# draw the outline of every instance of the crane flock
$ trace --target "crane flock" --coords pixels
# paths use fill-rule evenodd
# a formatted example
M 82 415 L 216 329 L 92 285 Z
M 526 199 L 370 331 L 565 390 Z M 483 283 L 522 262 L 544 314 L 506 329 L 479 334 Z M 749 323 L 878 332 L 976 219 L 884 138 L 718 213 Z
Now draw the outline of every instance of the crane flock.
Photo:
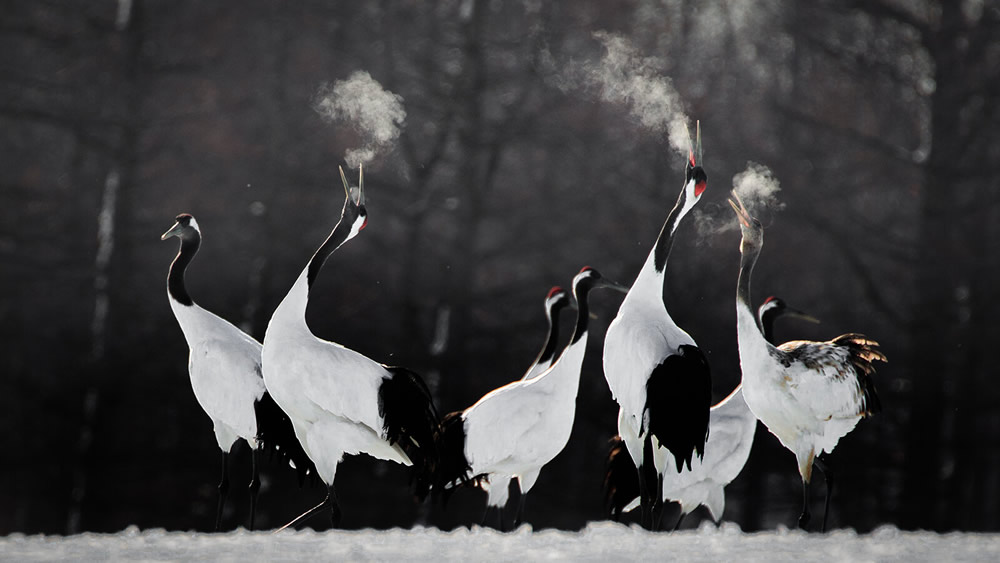
M 307 476 L 320 479 L 327 488 L 325 500 L 281 528 L 295 526 L 326 509 L 335 527 L 343 517 L 334 486 L 338 467 L 345 454 L 363 454 L 408 466 L 415 499 L 422 502 L 427 495 L 445 504 L 458 488 L 483 489 L 487 495 L 487 510 L 498 509 L 501 530 L 511 480 L 521 488 L 514 526 L 523 522 L 525 499 L 545 466 L 563 450 L 571 438 L 591 315 L 588 302 L 592 289 L 611 288 L 626 294 L 603 340 L 603 373 L 619 409 L 617 434 L 607 466 L 606 496 L 613 518 L 639 505 L 643 527 L 658 530 L 667 501 L 678 501 L 682 517 L 704 504 L 717 522 L 725 508 L 724 488 L 740 473 L 749 455 L 757 419 L 796 457 L 803 486 L 803 507 L 798 524 L 805 529 L 810 521 L 808 493 L 814 464 L 822 470 L 827 482 L 823 530 L 829 509 L 832 475 L 820 456 L 831 451 L 859 420 L 880 411 L 872 375 L 874 361 L 887 361 L 877 342 L 859 334 L 845 334 L 826 342 L 794 341 L 773 345 L 773 320 L 782 315 L 815 320 L 771 297 L 755 312 L 750 305 L 750 277 L 763 245 L 763 229 L 734 191 L 730 201 L 741 229 L 741 258 L 737 289 L 737 335 L 742 381 L 726 398 L 713 406 L 709 361 L 692 337 L 670 318 L 664 290 L 668 260 L 678 227 L 707 189 L 699 125 L 689 147 L 681 191 L 633 284 L 629 288 L 610 281 L 594 268 L 584 267 L 572 280 L 569 291 L 554 286 L 543 301 L 548 328 L 540 353 L 520 378 L 487 393 L 468 408 L 439 417 L 433 394 L 420 375 L 408 369 L 384 364 L 339 344 L 315 337 L 305 319 L 314 282 L 335 251 L 361 233 L 368 223 L 363 168 L 354 187 L 340 169 L 346 199 L 338 222 L 304 267 L 272 315 L 261 344 L 229 322 L 195 304 L 186 290 L 184 272 L 201 245 L 201 229 L 193 216 L 183 213 L 161 238 L 177 237 L 181 244 L 167 276 L 168 301 L 190 349 L 188 370 L 195 398 L 212 421 L 224 462 L 214 529 L 219 530 L 229 483 L 229 452 L 243 438 L 252 449 L 250 530 L 254 528 L 258 482 L 258 450 L 269 449 L 298 472 L 300 485 Z M 567 343 L 559 342 L 559 314 L 566 309 L 576 309 L 575 327 Z

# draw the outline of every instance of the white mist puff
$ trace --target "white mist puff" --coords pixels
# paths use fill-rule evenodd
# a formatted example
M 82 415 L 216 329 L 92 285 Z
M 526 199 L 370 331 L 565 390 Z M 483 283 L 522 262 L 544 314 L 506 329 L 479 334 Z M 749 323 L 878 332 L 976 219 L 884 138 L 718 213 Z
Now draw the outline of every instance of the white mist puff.
M 402 104 L 402 97 L 386 90 L 365 71 L 357 71 L 345 80 L 336 82 L 332 85 L 322 85 L 313 108 L 324 118 L 331 121 L 347 121 L 360 132 L 365 142 L 363 147 L 348 149 L 345 154 L 345 159 L 349 167 L 354 168 L 373 159 L 380 151 L 391 146 L 399 136 L 406 114 Z
M 643 126 L 655 131 L 666 132 L 671 146 L 679 153 L 686 156 L 690 143 L 690 139 L 685 126 L 688 121 L 679 95 L 669 78 L 661 74 L 664 62 L 654 57 L 642 57 L 625 38 L 604 32 L 596 32 L 595 37 L 602 42 L 606 50 L 604 57 L 597 64 L 586 66 L 582 73 L 587 85 L 598 86 L 601 100 L 610 102 L 627 104 L 632 115 L 638 119 Z
M 734 176 L 733 181 L 734 190 L 752 215 L 757 216 L 766 211 L 779 211 L 784 208 L 784 204 L 778 201 L 776 193 L 780 191 L 779 182 L 770 169 L 763 165 L 752 162 L 748 162 L 746 169 Z
M 752 216 L 759 218 L 765 213 L 783 210 L 786 205 L 777 199 L 777 194 L 780 190 L 779 182 L 769 167 L 748 161 L 746 169 L 733 177 L 733 188 Z M 692 213 L 693 218 L 698 235 L 703 238 L 732 230 L 738 230 L 738 223 L 729 205 L 713 205 L 696 208 Z

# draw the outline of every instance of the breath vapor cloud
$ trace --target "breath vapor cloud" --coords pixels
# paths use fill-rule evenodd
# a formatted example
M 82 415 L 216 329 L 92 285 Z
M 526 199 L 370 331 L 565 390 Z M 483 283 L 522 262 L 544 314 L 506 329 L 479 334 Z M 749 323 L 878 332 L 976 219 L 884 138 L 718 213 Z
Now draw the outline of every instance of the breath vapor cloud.
M 604 46 L 606 52 L 598 63 L 584 66 L 583 77 L 587 84 L 597 87 L 601 101 L 624 104 L 629 108 L 630 114 L 638 120 L 642 126 L 655 131 L 666 133 L 671 147 L 681 155 L 686 156 L 690 141 L 685 126 L 689 120 L 684 112 L 681 97 L 668 77 L 662 74 L 666 63 L 657 57 L 645 57 L 624 37 L 605 32 L 598 32 L 594 35 Z
M 783 210 L 786 205 L 778 200 L 777 194 L 780 190 L 780 183 L 768 166 L 750 161 L 745 169 L 733 177 L 733 188 L 750 213 L 755 217 Z M 721 206 L 717 205 L 703 209 L 694 209 L 693 216 L 696 228 L 700 237 L 706 237 L 737 229 L 738 225 L 728 205 Z
M 314 109 L 325 119 L 332 122 L 347 122 L 361 134 L 363 142 L 362 146 L 348 149 L 345 153 L 345 160 L 349 167 L 355 168 L 374 159 L 381 151 L 389 149 L 399 137 L 406 115 L 402 97 L 385 89 L 365 71 L 356 71 L 345 80 L 338 81 L 331 85 L 325 84 L 321 87 L 314 104 Z

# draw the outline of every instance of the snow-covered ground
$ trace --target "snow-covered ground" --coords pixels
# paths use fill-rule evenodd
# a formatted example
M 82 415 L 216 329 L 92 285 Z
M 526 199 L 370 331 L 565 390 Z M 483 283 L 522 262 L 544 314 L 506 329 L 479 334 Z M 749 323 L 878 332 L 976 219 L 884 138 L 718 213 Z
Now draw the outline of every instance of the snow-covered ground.
M 314 560 L 358 561 L 543 560 L 602 561 L 661 560 L 708 561 L 790 561 L 811 560 L 838 561 L 1000 561 L 1000 534 L 902 532 L 888 525 L 863 536 L 844 529 L 821 535 L 789 530 L 745 534 L 734 524 L 723 524 L 719 529 L 705 522 L 698 530 L 651 534 L 635 527 L 603 522 L 592 524 L 578 533 L 549 530 L 534 532 L 526 525 L 509 534 L 478 528 L 443 532 L 437 529 L 337 531 L 317 533 L 310 530 L 276 534 L 240 530 L 225 534 L 182 533 L 130 528 L 118 534 L 83 534 L 69 537 L 13 535 L 0 539 L 0 559 L 7 561 L 42 560 L 76 561 L 141 560 L 287 561 Z

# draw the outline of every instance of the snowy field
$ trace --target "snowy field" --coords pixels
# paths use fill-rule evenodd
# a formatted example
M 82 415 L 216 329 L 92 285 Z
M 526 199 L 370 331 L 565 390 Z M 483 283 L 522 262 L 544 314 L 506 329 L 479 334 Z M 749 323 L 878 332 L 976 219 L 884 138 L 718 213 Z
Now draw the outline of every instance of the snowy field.
M 548 530 L 533 532 L 527 524 L 511 534 L 502 534 L 491 529 L 458 529 L 447 533 L 436 529 L 339 531 L 317 533 L 310 530 L 278 533 L 237 531 L 224 534 L 170 532 L 130 528 L 118 534 L 84 534 L 70 537 L 13 535 L 0 539 L 0 559 L 7 561 L 44 560 L 74 561 L 143 560 L 287 561 L 318 560 L 351 561 L 441 561 L 464 560 L 534 561 L 541 560 L 601 561 L 664 560 L 705 561 L 792 561 L 811 560 L 838 561 L 1000 561 L 1000 534 L 950 533 L 946 534 L 903 532 L 887 525 L 863 536 L 843 529 L 826 534 L 810 534 L 789 530 L 744 534 L 734 524 L 723 524 L 720 529 L 706 523 L 697 530 L 655 534 L 609 522 L 593 523 L 579 533 Z

